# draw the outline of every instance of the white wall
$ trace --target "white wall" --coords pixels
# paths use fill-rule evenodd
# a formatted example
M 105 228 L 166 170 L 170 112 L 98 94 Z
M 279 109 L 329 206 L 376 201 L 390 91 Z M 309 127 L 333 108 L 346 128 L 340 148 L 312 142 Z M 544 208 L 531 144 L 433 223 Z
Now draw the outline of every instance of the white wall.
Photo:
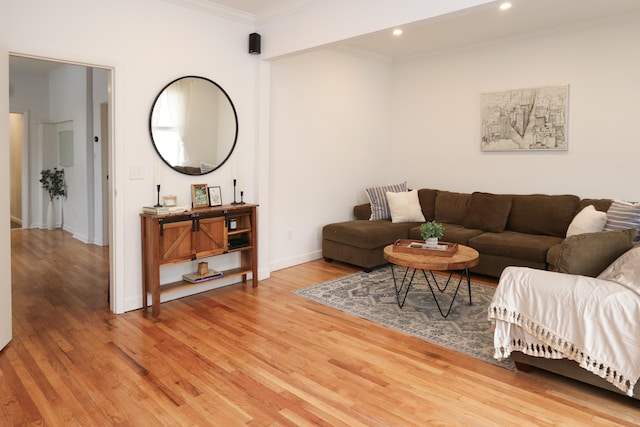
M 640 157 L 640 128 L 634 125 L 639 112 L 636 96 L 640 91 L 640 56 L 632 54 L 640 43 L 640 20 L 637 16 L 609 20 L 573 28 L 523 36 L 421 58 L 406 59 L 389 65 L 340 52 L 325 50 L 313 51 L 272 62 L 271 70 L 271 187 L 270 256 L 272 269 L 279 269 L 321 254 L 321 226 L 331 222 L 352 219 L 351 206 L 366 201 L 364 190 L 367 186 L 405 181 L 413 188 L 427 187 L 467 192 L 478 191 L 523 193 L 576 194 L 582 197 L 617 198 L 640 201 L 637 189 L 637 162 Z M 480 148 L 480 94 L 484 92 L 566 83 L 570 84 L 569 148 L 568 152 L 506 153 L 481 153 Z M 361 85 L 351 86 L 359 74 Z M 289 229 L 294 237 L 288 242 Z M 387 82 L 385 73 L 392 73 Z
M 141 306 L 141 278 L 139 214 L 141 205 L 155 202 L 155 169 L 158 162 L 147 132 L 149 108 L 159 90 L 168 82 L 182 75 L 201 75 L 213 79 L 226 90 L 238 110 L 240 128 L 238 144 L 230 163 L 202 178 L 179 175 L 160 163 L 162 194 L 177 194 L 181 204 L 190 200 L 190 184 L 204 182 L 221 186 L 224 202 L 232 200 L 231 170 L 234 160 L 245 181 L 245 200 L 261 203 L 260 262 L 262 273 L 320 255 L 320 225 L 351 217 L 351 206 L 364 200 L 364 187 L 406 179 L 411 187 L 430 186 L 457 190 L 570 192 L 585 196 L 616 197 L 639 200 L 632 187 L 633 160 L 638 158 L 638 131 L 632 127 L 637 111 L 630 98 L 638 89 L 637 22 L 596 26 L 564 34 L 541 34 L 503 41 L 488 46 L 395 64 L 344 52 L 324 50 L 257 65 L 262 61 L 364 33 L 487 2 L 483 0 L 430 1 L 404 0 L 401 5 L 396 0 L 329 0 L 318 7 L 256 28 L 263 35 L 263 56 L 247 54 L 247 35 L 256 30 L 252 25 L 216 17 L 157 0 L 67 0 L 62 4 L 40 0 L 14 0 L 0 3 L 0 51 L 113 67 L 114 125 L 113 182 L 115 194 L 112 264 L 118 267 L 112 282 L 119 291 L 113 299 L 117 312 Z M 556 83 L 571 84 L 569 151 L 565 153 L 512 154 L 479 152 L 479 92 Z M 435 140 L 442 159 L 435 172 L 429 172 L 421 152 Z M 8 232 L 0 236 L 0 259 L 9 260 Z M 141 167 L 145 173 L 142 180 L 129 179 L 129 170 Z M 0 72 L 0 93 L 6 100 L 7 76 Z M 470 172 L 452 175 L 452 168 Z M 1 149 L 9 153 L 4 138 Z M 8 218 L 8 207 L 0 215 Z
M 72 122 L 73 130 L 73 152 L 74 160 L 73 165 L 63 167 L 68 188 L 67 197 L 60 200 L 64 207 L 64 228 L 73 234 L 80 241 L 87 242 L 89 237 L 88 222 L 88 180 L 86 159 L 87 155 L 87 76 L 88 70 L 84 67 L 67 65 L 56 68 L 49 74 L 49 91 L 50 95 L 49 118 L 53 123 Z M 44 158 L 43 168 L 61 167 L 58 159 L 56 155 L 54 158 Z M 56 145 L 52 152 L 57 153 L 57 139 L 50 142 Z M 61 216 L 57 214 L 57 220 L 60 222 Z
M 393 73 L 393 136 L 390 142 L 395 148 L 392 164 L 402 165 L 410 182 L 420 186 L 470 192 L 475 191 L 526 193 L 539 192 L 554 194 L 569 193 L 585 197 L 617 198 L 640 201 L 637 185 L 638 160 L 640 156 L 640 127 L 635 125 L 640 112 L 637 96 L 640 92 L 640 56 L 633 54 L 640 43 L 640 17 L 635 16 L 516 38 L 427 58 L 404 61 L 395 65 Z M 480 94 L 484 92 L 551 85 L 570 84 L 568 131 L 569 149 L 565 152 L 509 153 L 489 153 L 480 151 Z M 435 161 L 427 163 L 431 155 Z
M 29 182 L 38 184 L 32 188 L 23 188 L 23 197 L 28 198 L 28 216 L 23 218 L 25 228 L 45 226 L 46 222 L 42 207 L 48 206 L 43 202 L 45 197 L 39 185 L 40 173 L 42 169 L 42 151 L 38 144 L 40 133 L 38 123 L 49 121 L 48 107 L 49 103 L 49 84 L 48 77 L 40 74 L 33 74 L 26 71 L 18 74 L 12 73 L 12 93 L 10 102 L 11 112 L 26 112 L 29 119 L 28 130 L 28 158 L 28 166 Z M 23 212 L 24 217 L 27 212 Z
M 278 269 L 320 257 L 319 245 L 321 228 L 324 224 L 350 216 L 354 200 L 363 198 L 362 188 L 369 184 L 383 184 L 394 177 L 393 171 L 387 172 L 385 157 L 390 134 L 389 117 L 391 111 L 389 86 L 391 69 L 389 61 L 336 50 L 322 50 L 315 52 L 293 56 L 273 62 L 271 66 L 270 181 L 270 197 L 269 250 L 272 269 Z
M 157 157 L 150 143 L 147 126 L 149 109 L 156 94 L 169 81 L 184 75 L 202 75 L 215 81 L 227 91 L 238 111 L 240 128 L 237 147 L 230 163 L 203 179 L 179 175 L 160 163 L 162 194 L 177 194 L 179 203 L 190 202 L 190 184 L 204 182 L 221 186 L 224 202 L 232 201 L 231 164 L 236 162 L 238 171 L 244 178 L 245 201 L 260 203 L 260 269 L 264 277 L 270 270 L 268 218 L 287 221 L 269 213 L 269 209 L 280 202 L 269 195 L 269 116 L 268 81 L 256 65 L 273 53 L 288 53 L 345 37 L 482 3 L 488 0 L 457 0 L 444 6 L 439 1 L 407 0 L 398 8 L 398 1 L 378 0 L 373 7 L 372 2 L 359 0 L 333 0 L 315 10 L 293 15 L 263 27 L 263 57 L 258 57 L 247 54 L 247 36 L 257 28 L 249 24 L 216 17 L 158 0 L 114 0 L 107 2 L 95 0 L 67 0 L 63 4 L 41 0 L 11 0 L 0 3 L 0 42 L 8 52 L 111 68 L 113 72 L 113 96 L 114 148 L 111 161 L 113 165 L 114 221 L 111 250 L 111 265 L 116 267 L 112 282 L 117 291 L 112 300 L 118 312 L 138 308 L 141 304 L 140 233 L 138 215 L 141 205 L 155 202 L 154 186 Z M 289 260 L 295 251 L 308 252 L 317 239 L 317 229 L 314 238 L 309 239 L 301 233 L 293 235 L 297 245 L 290 247 L 281 255 Z M 129 179 L 129 170 L 144 170 L 144 180 Z M 0 75 L 0 85 L 7 86 L 7 76 Z M 0 255 L 9 259 L 9 253 L 5 251 Z M 313 222 L 322 222 L 316 215 Z M 334 206 L 347 205 L 341 201 Z
M 90 234 L 90 242 L 99 245 L 108 245 L 108 236 L 104 235 L 102 225 L 104 221 L 108 221 L 108 218 L 103 218 L 103 205 L 102 196 L 103 192 L 102 183 L 102 179 L 108 174 L 108 170 L 103 170 L 102 161 L 101 147 L 109 142 L 101 140 L 101 104 L 109 102 L 109 72 L 104 69 L 98 69 L 94 68 L 92 71 L 92 93 L 93 97 L 92 102 L 93 115 L 92 119 L 93 127 L 93 135 L 90 136 L 90 140 L 93 169 L 93 179 L 94 187 L 93 192 L 94 198 L 92 201 L 94 209 L 94 219 L 92 236 Z M 93 140 L 92 136 L 98 136 L 98 142 Z
M 171 80 L 184 75 L 201 75 L 212 79 L 226 90 L 238 110 L 240 126 L 238 147 L 232 158 L 241 159 L 237 166 L 244 173 L 247 201 L 255 201 L 254 180 L 251 165 L 255 164 L 253 145 L 255 133 L 255 57 L 247 54 L 247 36 L 255 30 L 251 25 L 220 18 L 158 0 L 115 0 L 107 2 L 94 0 L 68 0 L 63 3 L 34 0 L 0 2 L 0 42 L 10 52 L 113 68 L 114 124 L 114 162 L 115 210 L 112 266 L 117 264 L 117 274 L 113 279 L 114 285 L 121 290 L 114 298 L 117 312 L 141 307 L 140 213 L 141 206 L 155 201 L 154 181 L 157 158 L 148 134 L 148 116 L 151 105 L 159 90 Z M 162 194 L 176 194 L 181 203 L 190 201 L 190 184 L 204 182 L 222 187 L 226 203 L 232 200 L 230 164 L 205 177 L 191 177 L 178 174 L 161 164 Z M 142 167 L 145 179 L 129 180 L 130 167 Z M 0 75 L 0 84 L 8 88 L 8 76 Z M 8 259 L 10 254 L 3 250 L 2 257 Z
M 11 248 L 9 224 L 10 220 L 8 204 L 6 202 L 0 210 L 0 223 L 6 225 L 0 228 L 0 271 L 2 275 L 0 282 L 0 352 L 12 338 L 12 301 L 10 252 Z M 0 122 L 0 193 L 9 195 L 9 171 L 10 167 L 9 160 L 9 94 L 8 73 L 9 69 L 8 60 L 8 48 L 0 37 L 0 117 L 5 117 Z
M 28 119 L 21 114 L 12 113 L 9 120 L 10 134 L 9 142 L 10 146 L 10 161 L 11 165 L 10 176 L 11 187 L 10 196 L 10 212 L 11 220 L 22 223 L 22 192 L 23 146 L 24 122 Z

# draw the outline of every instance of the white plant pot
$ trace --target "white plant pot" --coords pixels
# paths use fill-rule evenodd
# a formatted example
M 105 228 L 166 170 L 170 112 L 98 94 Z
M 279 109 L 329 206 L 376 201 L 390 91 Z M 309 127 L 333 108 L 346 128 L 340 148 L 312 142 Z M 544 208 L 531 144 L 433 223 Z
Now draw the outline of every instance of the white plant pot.
M 432 238 L 427 238 L 425 241 L 425 246 L 428 248 L 436 248 L 438 244 L 438 238 L 436 237 L 430 237 Z
M 47 229 L 52 231 L 55 227 L 55 219 L 54 204 L 52 200 L 51 199 L 48 206 L 47 215 Z

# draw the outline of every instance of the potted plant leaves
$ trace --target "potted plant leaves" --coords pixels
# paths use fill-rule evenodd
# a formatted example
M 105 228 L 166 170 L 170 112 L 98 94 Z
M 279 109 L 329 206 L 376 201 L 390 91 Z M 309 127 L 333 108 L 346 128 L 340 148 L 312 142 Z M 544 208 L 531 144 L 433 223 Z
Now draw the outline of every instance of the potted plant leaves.
M 425 241 L 425 246 L 428 248 L 437 248 L 438 240 L 443 237 L 444 231 L 444 226 L 441 224 L 434 221 L 431 221 L 421 224 L 420 229 L 422 237 Z
M 39 181 L 43 189 L 45 189 L 49 195 L 50 200 L 47 213 L 47 229 L 52 230 L 55 225 L 55 216 L 53 203 L 54 199 L 58 199 L 61 197 L 66 197 L 67 193 L 67 186 L 65 180 L 64 169 L 58 169 L 54 167 L 53 170 L 47 169 L 41 171 L 41 178 Z

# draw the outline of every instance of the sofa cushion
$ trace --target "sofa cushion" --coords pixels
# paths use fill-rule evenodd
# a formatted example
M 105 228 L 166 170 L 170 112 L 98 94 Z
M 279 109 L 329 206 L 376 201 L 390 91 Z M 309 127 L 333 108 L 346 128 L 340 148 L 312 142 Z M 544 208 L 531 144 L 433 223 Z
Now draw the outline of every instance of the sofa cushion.
M 418 197 L 418 190 L 410 190 L 412 191 L 393 193 L 395 192 L 390 192 L 386 193 L 391 217 L 393 223 L 406 222 L 424 222 L 425 220 Z
M 498 256 L 531 261 L 545 264 L 547 252 L 549 248 L 558 243 L 562 242 L 562 238 L 552 236 L 536 235 L 521 233 L 507 230 L 501 233 L 494 233 L 486 232 L 470 239 L 468 245 L 483 254 Z
M 403 183 L 399 184 L 368 188 L 365 190 L 371 206 L 371 215 L 370 220 L 387 220 L 391 218 L 386 195 L 387 192 L 402 192 L 407 191 L 406 181 Z
M 576 214 L 587 206 L 592 205 L 599 211 L 606 212 L 609 208 L 612 202 L 612 199 L 582 199 L 576 212 Z
M 630 229 L 634 229 L 638 232 L 633 242 L 640 242 L 640 203 L 630 203 L 618 200 L 614 200 L 607 211 L 607 221 L 604 230 L 608 231 Z
M 470 238 L 477 236 L 485 232 L 483 230 L 471 229 L 458 224 L 441 223 L 444 227 L 444 234 L 441 240 L 443 241 L 467 245 Z M 422 238 L 419 225 L 410 229 L 409 234 L 409 239 L 422 240 Z
M 438 191 L 435 202 L 435 213 L 434 218 L 436 222 L 454 224 L 463 224 L 471 194 L 465 193 L 460 193 L 445 191 Z
M 640 246 L 627 251 L 619 257 L 603 271 L 598 276 L 599 279 L 609 280 L 623 285 L 639 294 L 640 294 Z
M 478 192 L 474 192 L 471 196 L 467 209 L 463 225 L 468 228 L 477 229 L 492 232 L 500 232 L 504 231 L 512 203 L 512 197 L 508 195 L 501 195 Z
M 393 243 L 398 239 L 407 238 L 409 229 L 420 224 L 418 223 L 392 223 L 388 221 L 355 220 L 351 221 L 329 224 L 323 227 L 322 235 L 324 239 L 349 245 L 357 248 L 370 249 L 382 247 Z
M 530 195 L 513 195 L 511 210 L 507 223 L 506 229 L 517 232 L 536 235 L 556 236 L 564 238 L 568 227 L 580 203 L 580 199 L 574 195 L 553 195 L 534 194 Z
M 568 237 L 579 234 L 599 232 L 603 231 L 605 225 L 607 220 L 607 216 L 606 212 L 599 211 L 592 205 L 588 205 L 579 212 L 572 220 L 567 230 L 566 237 Z
M 433 189 L 418 189 L 418 196 L 422 210 L 425 221 L 430 221 L 434 220 L 435 216 L 435 203 L 438 191 Z
M 626 231 L 605 231 L 601 232 L 580 234 L 568 237 L 561 244 L 558 258 L 555 264 L 555 271 L 563 273 L 574 274 L 595 277 L 599 274 L 616 259 L 631 248 L 632 244 L 631 240 L 633 235 Z

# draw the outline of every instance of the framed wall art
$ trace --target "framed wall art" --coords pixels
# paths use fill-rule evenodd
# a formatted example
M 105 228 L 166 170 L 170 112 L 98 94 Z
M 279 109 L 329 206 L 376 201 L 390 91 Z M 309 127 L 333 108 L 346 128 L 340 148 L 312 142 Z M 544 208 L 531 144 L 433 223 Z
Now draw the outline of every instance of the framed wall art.
M 481 151 L 564 151 L 568 150 L 567 130 L 569 90 L 569 85 L 558 85 L 534 88 L 509 90 L 499 92 L 485 93 L 481 95 L 482 134 L 481 139 Z
M 208 187 L 209 201 L 210 206 L 221 206 L 222 204 L 221 193 L 221 187 L 219 186 L 210 186 L 212 187 Z
M 209 207 L 209 202 L 208 193 L 206 184 L 192 184 L 192 202 L 193 208 Z

